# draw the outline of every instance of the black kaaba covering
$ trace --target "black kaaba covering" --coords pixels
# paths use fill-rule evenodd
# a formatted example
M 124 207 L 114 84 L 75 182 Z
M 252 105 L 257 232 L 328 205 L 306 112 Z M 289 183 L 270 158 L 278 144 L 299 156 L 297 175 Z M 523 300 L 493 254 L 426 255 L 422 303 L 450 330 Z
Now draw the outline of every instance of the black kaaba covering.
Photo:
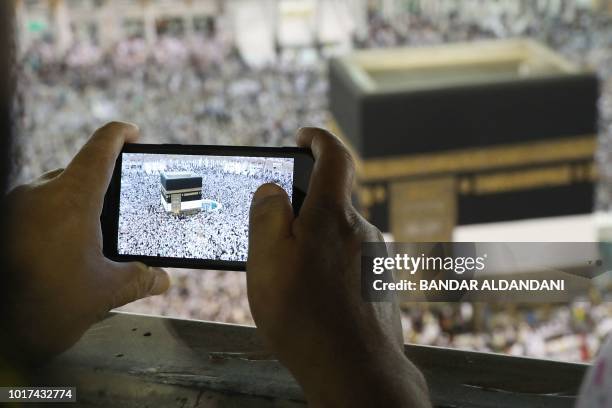
M 167 173 L 162 172 L 160 175 L 160 182 L 163 187 L 166 191 L 182 190 L 187 189 L 202 188 L 202 177 L 191 173 Z
M 329 66 L 329 94 L 332 125 L 351 146 L 362 164 L 359 176 L 366 201 L 362 205 L 367 216 L 383 230 L 394 230 L 390 215 L 392 183 L 431 178 L 449 178 L 457 201 L 452 205 L 455 223 L 466 224 L 591 212 L 593 205 L 593 179 L 596 174 L 593 164 L 593 150 L 596 144 L 598 82 L 594 73 L 583 71 L 539 44 L 526 40 L 510 40 L 409 49 L 365 50 L 345 57 L 332 59 Z M 528 157 L 534 151 L 543 152 L 535 157 Z M 419 163 L 424 163 L 423 171 L 419 171 Z

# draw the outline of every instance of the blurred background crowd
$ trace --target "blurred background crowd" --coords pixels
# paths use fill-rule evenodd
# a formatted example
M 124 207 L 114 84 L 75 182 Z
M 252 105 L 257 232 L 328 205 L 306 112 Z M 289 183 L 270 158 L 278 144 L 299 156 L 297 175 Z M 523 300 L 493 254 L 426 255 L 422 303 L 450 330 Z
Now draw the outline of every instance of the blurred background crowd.
M 595 69 L 601 79 L 599 161 L 601 182 L 596 196 L 597 209 L 609 210 L 612 205 L 612 8 L 610 3 L 566 0 L 526 1 L 517 0 L 429 1 L 406 0 L 366 1 L 352 0 L 288 1 L 115 1 L 115 17 L 125 15 L 118 30 L 103 26 L 110 1 L 38 1 L 16 0 L 18 13 L 19 141 L 14 153 L 15 183 L 26 181 L 47 170 L 65 166 L 95 128 L 112 119 L 128 120 L 140 125 L 143 142 L 162 143 L 293 146 L 295 129 L 303 125 L 327 126 L 327 87 L 326 60 L 331 56 L 358 48 L 414 46 L 481 39 L 528 37 L 541 41 L 583 67 Z M 596 294 L 571 304 L 532 307 L 460 304 L 404 304 L 403 311 L 405 338 L 411 342 L 576 361 L 589 361 L 612 326 L 612 306 Z M 121 310 L 253 325 L 247 301 L 245 275 L 237 272 L 172 270 L 173 286 L 167 294 L 133 303 Z M 166 11 L 186 5 L 203 9 L 186 20 Z M 133 8 L 141 9 L 142 19 L 131 17 Z M 102 31 L 113 31 L 111 38 L 103 38 Z

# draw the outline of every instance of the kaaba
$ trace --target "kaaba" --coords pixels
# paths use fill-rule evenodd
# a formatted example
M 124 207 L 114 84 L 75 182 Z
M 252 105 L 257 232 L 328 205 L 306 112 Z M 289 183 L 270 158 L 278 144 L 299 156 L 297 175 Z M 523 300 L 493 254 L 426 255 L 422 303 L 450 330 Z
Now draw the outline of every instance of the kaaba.
M 162 172 L 160 175 L 161 197 L 161 204 L 167 212 L 172 212 L 176 214 L 188 211 L 197 211 L 201 209 L 202 205 L 202 177 L 190 172 Z
M 470 224 L 585 213 L 591 212 L 594 204 L 594 183 L 597 177 L 594 156 L 597 140 L 597 107 L 599 84 L 595 73 L 581 68 L 539 43 L 525 39 L 450 44 L 418 48 L 392 48 L 357 51 L 346 56 L 331 59 L 329 69 L 330 128 L 346 142 L 356 159 L 359 184 L 357 198 L 363 214 L 383 231 L 390 231 L 397 241 L 450 241 L 455 225 Z

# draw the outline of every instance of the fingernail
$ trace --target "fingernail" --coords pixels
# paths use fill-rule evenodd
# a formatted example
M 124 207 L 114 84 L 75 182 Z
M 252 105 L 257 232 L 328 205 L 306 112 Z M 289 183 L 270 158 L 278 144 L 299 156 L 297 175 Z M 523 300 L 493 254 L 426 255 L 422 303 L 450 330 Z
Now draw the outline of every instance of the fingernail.
M 139 130 L 139 126 L 136 124 L 132 122 L 126 121 L 121 121 L 118 123 L 121 123 L 125 125 L 130 126 L 136 129 L 137 130 Z
M 303 126 L 298 129 L 297 133 L 298 137 L 300 134 L 308 132 L 314 130 L 318 129 L 318 128 L 310 126 Z
M 275 184 L 271 183 L 266 183 L 258 188 L 253 197 L 253 203 L 257 203 L 267 198 L 268 197 L 281 195 L 285 192 L 281 187 Z

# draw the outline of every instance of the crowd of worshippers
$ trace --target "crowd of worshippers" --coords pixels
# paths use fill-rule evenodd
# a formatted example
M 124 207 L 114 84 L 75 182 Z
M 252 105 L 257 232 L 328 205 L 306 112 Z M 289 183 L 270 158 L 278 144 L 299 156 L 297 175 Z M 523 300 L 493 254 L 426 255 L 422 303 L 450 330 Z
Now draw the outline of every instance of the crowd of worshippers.
M 612 327 L 612 303 L 590 298 L 562 305 L 528 305 L 512 308 L 487 304 L 455 303 L 413 303 L 400 305 L 404 339 L 408 343 L 429 345 L 529 357 L 588 362 L 594 358 Z M 169 316 L 253 325 L 253 320 L 249 310 L 245 274 L 233 272 L 171 269 L 173 284 L 166 295 L 148 298 L 127 306 L 123 310 L 140 313 L 154 313 Z
M 259 168 L 236 159 L 216 160 L 199 159 L 188 161 L 173 159 L 163 164 L 155 163 L 157 168 L 164 167 L 164 172 L 187 172 L 202 178 L 202 199 L 217 202 L 214 208 L 204 207 L 196 211 L 181 212 L 177 214 L 167 211 L 161 203 L 160 171 L 146 171 L 146 162 L 141 166 L 124 166 L 122 173 L 118 236 L 118 253 L 152 256 L 240 261 L 246 261 L 248 239 L 249 211 L 252 197 L 257 188 L 265 183 L 271 182 L 283 187 L 291 199 L 292 194 L 293 174 L 290 166 L 282 166 L 289 159 L 277 158 L 266 158 L 266 163 L 277 163 L 277 168 Z
M 93 44 L 77 42 L 60 61 L 54 55 L 52 44 L 42 41 L 34 42 L 19 60 L 19 128 L 29 137 L 15 150 L 16 183 L 26 181 L 48 170 L 63 166 L 96 127 L 107 121 L 124 118 L 141 126 L 143 142 L 164 143 L 246 145 L 292 145 L 295 129 L 302 125 L 327 126 L 327 93 L 326 60 L 320 53 L 317 60 L 305 64 L 301 58 L 284 58 L 262 66 L 251 66 L 244 60 L 229 34 L 218 28 L 213 38 L 177 38 L 160 36 L 152 52 L 141 38 L 124 37 L 111 49 L 103 50 Z M 389 19 L 373 8 L 369 13 L 365 35 L 353 39 L 355 48 L 372 48 L 394 46 L 416 46 L 483 39 L 530 37 L 546 44 L 578 64 L 596 69 L 602 81 L 600 153 L 601 164 L 612 163 L 612 97 L 612 16 L 587 10 L 574 10 L 570 17 L 543 15 L 529 2 L 518 16 L 494 6 L 495 12 L 485 13 L 486 17 L 465 21 L 461 5 L 434 16 L 403 11 Z M 601 184 L 597 205 L 603 209 L 612 205 L 612 183 Z M 612 181 L 611 164 L 600 173 L 605 180 Z
M 172 48 L 154 63 L 131 64 L 128 70 L 116 64 L 114 58 L 109 58 L 108 65 L 81 66 L 75 70 L 66 64 L 43 68 L 32 62 L 39 60 L 31 57 L 23 61 L 20 73 L 25 79 L 20 83 L 21 119 L 19 124 L 23 134 L 28 136 L 17 148 L 15 154 L 18 181 L 26 181 L 47 170 L 64 166 L 97 126 L 111 120 L 122 119 L 139 125 L 141 132 L 140 142 L 147 143 L 278 146 L 295 146 L 294 136 L 297 129 L 303 125 L 322 126 L 326 123 L 326 97 L 327 85 L 324 80 L 323 67 L 319 64 L 305 66 L 286 64 L 255 68 L 247 66 L 230 47 L 226 51 L 221 68 L 214 64 L 204 68 L 190 60 L 175 60 Z M 137 40 L 125 39 L 128 43 Z

